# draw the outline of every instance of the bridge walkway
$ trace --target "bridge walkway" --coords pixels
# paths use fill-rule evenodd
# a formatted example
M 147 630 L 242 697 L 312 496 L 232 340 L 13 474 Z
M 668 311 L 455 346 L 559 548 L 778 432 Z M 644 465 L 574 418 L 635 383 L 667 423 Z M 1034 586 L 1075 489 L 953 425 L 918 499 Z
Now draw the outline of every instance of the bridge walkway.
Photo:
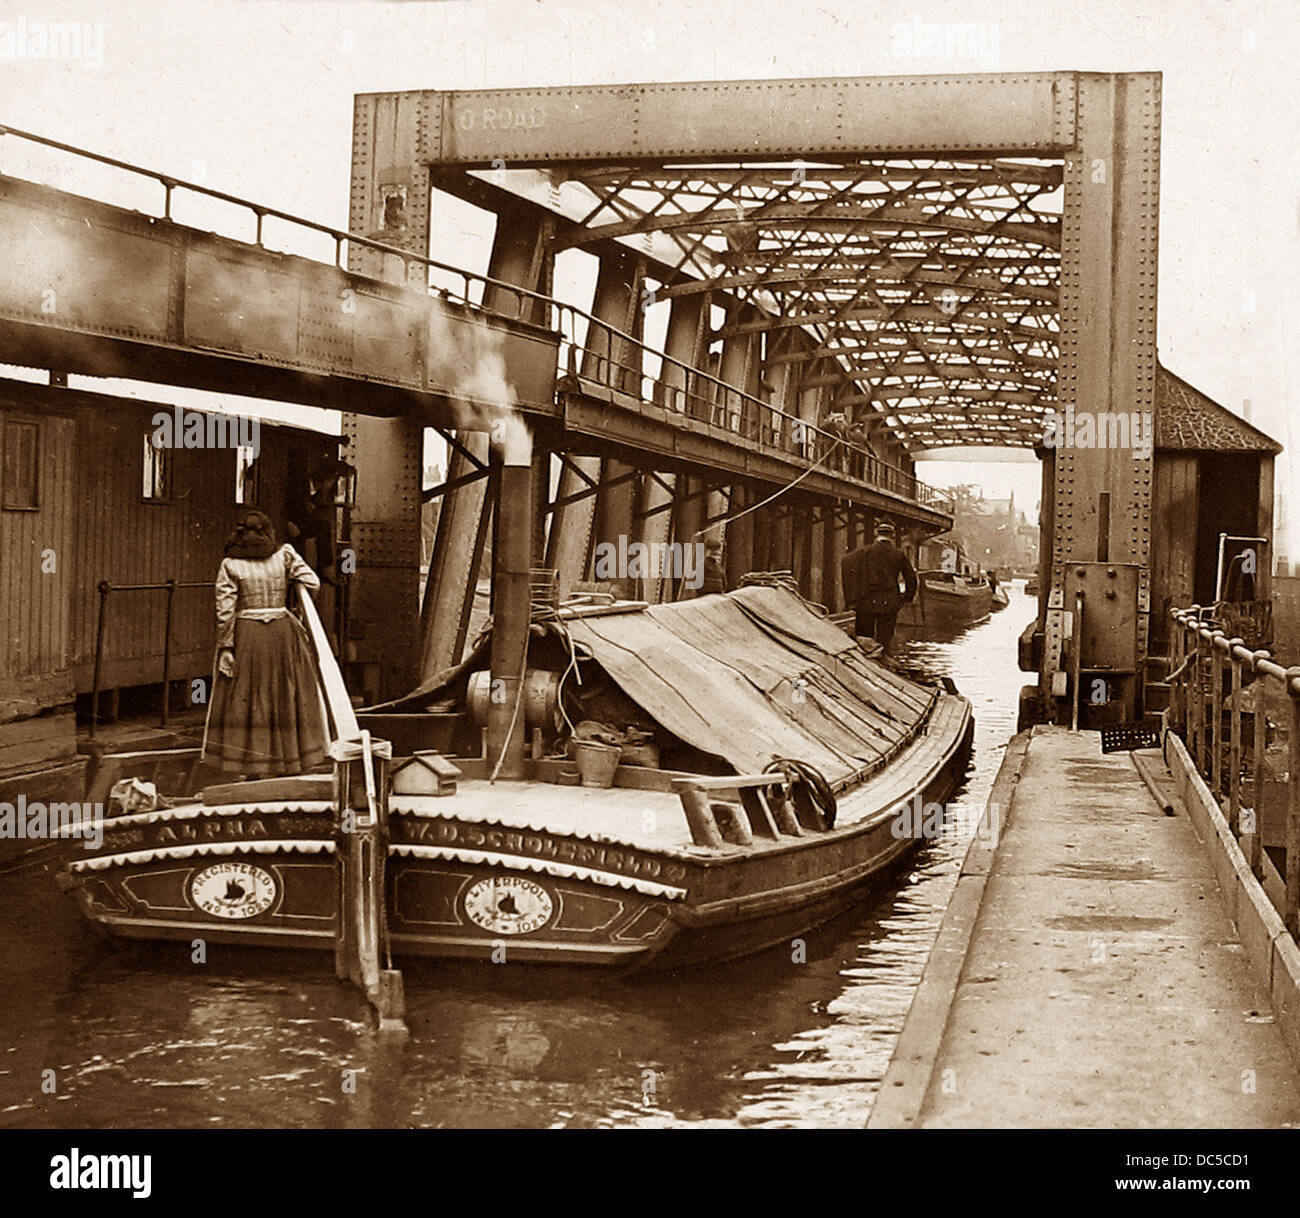
M 1279 1127 L 1300 1124 L 1300 1078 L 1272 1009 L 1221 899 L 1215 869 L 1156 752 L 1101 754 L 1099 733 L 1040 727 L 1014 741 L 991 798 L 990 833 L 972 849 L 868 1126 L 872 1127 Z M 1000 833 L 994 801 L 1008 810 Z M 1153 779 L 1150 786 L 1136 767 L 1138 759 Z

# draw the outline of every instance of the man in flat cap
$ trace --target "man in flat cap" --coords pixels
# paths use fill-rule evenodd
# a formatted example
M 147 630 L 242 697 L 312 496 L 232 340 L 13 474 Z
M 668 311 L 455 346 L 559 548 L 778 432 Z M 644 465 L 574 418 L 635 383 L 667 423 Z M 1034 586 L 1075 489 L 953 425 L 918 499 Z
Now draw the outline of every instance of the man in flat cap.
M 841 561 L 842 585 L 846 601 L 855 610 L 855 634 L 873 637 L 888 653 L 899 608 L 916 597 L 917 575 L 908 557 L 896 544 L 894 525 L 881 518 L 875 524 L 872 544 L 850 551 Z

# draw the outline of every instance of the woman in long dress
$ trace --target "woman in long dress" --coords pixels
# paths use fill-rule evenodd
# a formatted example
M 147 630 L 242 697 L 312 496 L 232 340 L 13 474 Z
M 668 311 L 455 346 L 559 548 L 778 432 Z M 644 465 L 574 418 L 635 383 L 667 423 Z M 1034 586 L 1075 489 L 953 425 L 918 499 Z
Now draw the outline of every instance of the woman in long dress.
M 300 583 L 313 595 L 320 589 L 320 579 L 289 544 L 277 545 L 270 520 L 260 511 L 245 512 L 227 543 L 216 581 L 217 661 L 203 750 L 203 762 L 229 772 L 258 778 L 304 772 L 323 761 L 328 742 L 324 707 L 306 630 L 289 609 L 293 584 Z

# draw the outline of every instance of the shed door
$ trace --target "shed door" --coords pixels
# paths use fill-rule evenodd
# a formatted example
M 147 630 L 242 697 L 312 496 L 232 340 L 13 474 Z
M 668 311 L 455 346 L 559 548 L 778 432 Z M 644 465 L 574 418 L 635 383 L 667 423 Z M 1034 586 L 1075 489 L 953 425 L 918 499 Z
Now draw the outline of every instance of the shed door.
M 73 573 L 73 515 L 72 470 L 74 422 L 67 418 L 37 415 L 11 409 L 0 403 L 0 722 L 71 702 L 74 692 L 69 668 L 71 592 Z

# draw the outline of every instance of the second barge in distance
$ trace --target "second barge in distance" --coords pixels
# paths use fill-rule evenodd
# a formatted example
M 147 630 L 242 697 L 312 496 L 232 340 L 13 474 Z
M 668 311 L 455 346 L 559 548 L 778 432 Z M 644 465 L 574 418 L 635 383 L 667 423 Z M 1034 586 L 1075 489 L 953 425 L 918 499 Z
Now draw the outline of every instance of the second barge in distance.
M 945 799 L 964 776 L 974 727 L 966 699 L 897 674 L 785 587 L 755 586 L 652 607 L 640 602 L 559 609 L 535 624 L 528 645 L 527 720 L 534 742 L 523 780 L 493 782 L 474 705 L 473 676 L 488 663 L 482 644 L 447 679 L 360 721 L 394 743 L 392 790 L 383 764 L 376 799 L 387 830 L 386 913 L 393 956 L 456 956 L 489 960 L 504 942 L 511 960 L 621 967 L 670 967 L 739 957 L 796 937 L 860 899 L 866 884 L 907 857 L 920 838 L 899 828 L 901 808 Z M 333 947 L 339 926 L 341 842 L 335 777 L 322 773 L 173 794 L 168 806 L 112 818 L 95 852 L 71 845 L 59 878 L 88 919 L 112 935 L 135 939 L 191 939 L 295 949 Z M 659 765 L 618 764 L 609 787 L 581 786 L 563 748 L 577 715 L 651 736 Z M 403 759 L 438 732 L 460 775 L 450 793 L 403 791 Z M 155 778 L 194 772 L 192 750 L 150 761 Z
M 994 609 L 1004 607 L 1007 601 L 996 602 L 994 590 L 986 578 L 962 575 L 950 571 L 929 570 L 918 572 L 917 596 L 901 608 L 897 620 L 900 625 L 947 628 L 968 625 L 987 617 Z

